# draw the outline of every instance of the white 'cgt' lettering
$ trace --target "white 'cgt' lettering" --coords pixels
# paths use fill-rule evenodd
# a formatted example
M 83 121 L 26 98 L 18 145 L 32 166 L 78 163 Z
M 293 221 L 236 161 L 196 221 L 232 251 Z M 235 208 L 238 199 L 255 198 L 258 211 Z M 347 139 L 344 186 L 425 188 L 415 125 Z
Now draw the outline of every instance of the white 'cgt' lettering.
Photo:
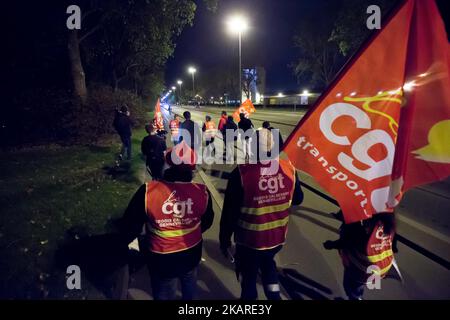
M 175 199 L 175 197 L 176 191 L 173 191 L 166 201 L 164 203 L 162 206 L 162 212 L 167 215 L 172 214 L 176 217 L 178 218 L 182 218 L 187 214 L 193 214 L 192 207 L 194 203 L 192 199 L 190 198 L 184 201 L 180 201 L 179 199 Z
M 280 188 L 283 189 L 285 188 L 283 175 L 280 173 L 276 176 L 269 177 L 265 176 L 262 176 L 259 181 L 258 186 L 261 191 L 265 191 L 268 190 L 270 194 L 273 194 L 278 192 Z

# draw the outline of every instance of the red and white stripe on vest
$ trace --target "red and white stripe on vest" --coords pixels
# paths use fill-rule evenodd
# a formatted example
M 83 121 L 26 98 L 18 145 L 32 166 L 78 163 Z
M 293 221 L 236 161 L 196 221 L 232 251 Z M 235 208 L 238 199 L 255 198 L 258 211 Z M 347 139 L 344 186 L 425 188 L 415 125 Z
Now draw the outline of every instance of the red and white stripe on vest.
M 272 160 L 269 165 L 255 164 L 246 164 L 238 166 L 240 172 L 242 185 L 244 188 L 244 197 L 237 229 L 235 233 L 235 242 L 244 246 L 259 250 L 264 250 L 276 247 L 285 243 L 287 228 L 289 217 L 289 209 L 291 205 L 295 184 L 295 169 L 289 161 L 285 160 Z
M 392 247 L 394 232 L 388 235 L 384 234 L 384 227 L 381 221 L 379 221 L 373 230 L 368 241 L 365 252 L 363 253 L 355 249 L 351 250 L 342 250 L 340 253 L 345 266 L 352 266 L 359 270 L 360 276 L 358 277 L 361 282 L 366 282 L 372 274 L 378 274 L 382 279 L 386 275 L 392 266 L 394 258 Z M 370 270 L 367 268 L 371 267 Z
M 172 139 L 177 139 L 179 135 L 179 121 L 177 120 L 171 120 L 169 124 L 170 129 L 172 137 Z
M 208 200 L 208 194 L 204 185 L 193 183 L 173 183 L 157 181 L 153 181 L 146 184 L 145 210 L 147 214 L 148 220 L 146 224 L 146 231 L 149 250 L 156 253 L 165 254 L 183 251 L 193 247 L 202 241 L 201 224 L 201 217 L 206 211 Z
M 204 133 L 204 136 L 206 140 L 210 140 L 210 139 L 215 137 L 216 133 L 215 123 L 212 121 L 206 121 L 205 123 L 205 127 L 206 129 Z

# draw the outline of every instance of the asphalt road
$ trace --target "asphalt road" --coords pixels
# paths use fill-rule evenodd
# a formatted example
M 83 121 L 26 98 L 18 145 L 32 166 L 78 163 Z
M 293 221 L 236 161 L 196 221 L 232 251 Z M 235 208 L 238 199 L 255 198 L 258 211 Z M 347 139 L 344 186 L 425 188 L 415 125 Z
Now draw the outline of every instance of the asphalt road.
M 391 270 L 390 275 L 382 281 L 382 290 L 366 290 L 364 299 L 450 299 L 450 274 L 448 262 L 450 258 L 449 220 L 450 204 L 449 182 L 447 181 L 411 190 L 406 195 L 397 211 L 398 221 L 398 232 L 401 237 L 396 258 L 403 279 L 402 283 L 397 272 Z M 292 208 L 287 243 L 277 257 L 283 295 L 285 299 L 344 299 L 345 295 L 342 285 L 343 268 L 337 252 L 325 250 L 322 245 L 323 241 L 337 239 L 340 223 L 329 214 L 337 210 L 336 206 L 316 193 L 304 188 L 305 199 L 300 207 Z M 219 225 L 222 202 L 228 175 L 235 165 L 201 165 L 195 179 L 206 184 L 213 194 L 216 215 L 213 227 L 205 233 L 204 254 L 199 270 L 199 299 L 234 299 L 239 297 L 240 289 L 234 273 L 232 263 L 220 254 L 218 241 Z M 258 110 L 251 118 L 256 127 L 260 127 L 263 121 L 271 121 L 274 127 L 279 128 L 285 139 L 305 112 L 296 112 L 265 110 Z M 148 278 L 144 269 L 132 277 L 129 297 L 133 299 L 143 299 L 150 298 Z M 193 120 L 201 125 L 206 114 L 210 114 L 217 125 L 221 109 L 215 108 L 206 108 L 196 109 L 186 107 L 172 109 L 181 115 L 184 110 L 190 110 Z M 310 176 L 300 172 L 301 180 L 314 188 L 323 192 Z M 166 121 L 172 117 L 166 110 L 162 110 Z M 259 298 L 264 299 L 261 285 L 259 285 Z M 220 140 L 216 139 L 216 144 L 221 144 Z

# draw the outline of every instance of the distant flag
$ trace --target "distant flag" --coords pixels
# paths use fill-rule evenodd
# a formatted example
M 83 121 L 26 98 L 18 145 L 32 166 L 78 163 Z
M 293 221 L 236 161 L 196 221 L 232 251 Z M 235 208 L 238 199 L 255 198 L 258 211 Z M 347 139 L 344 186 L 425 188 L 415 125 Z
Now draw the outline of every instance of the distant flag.
M 346 223 L 367 219 L 378 212 L 391 212 L 400 200 L 403 192 L 412 187 L 446 178 L 450 173 L 450 50 L 443 22 L 434 1 L 408 0 L 403 2 L 386 24 L 353 58 L 299 123 L 284 145 L 284 150 L 297 168 L 313 176 L 320 185 L 336 198 L 343 212 Z
M 240 113 L 244 113 L 246 118 L 249 118 L 251 113 L 257 112 L 251 100 L 248 99 L 242 103 L 240 107 L 236 109 L 237 110 L 233 113 L 233 117 L 236 122 L 239 122 L 240 120 Z
M 155 106 L 154 113 L 154 120 L 153 120 L 156 125 L 156 130 L 164 130 L 163 118 L 161 110 L 160 101 L 159 97 Z

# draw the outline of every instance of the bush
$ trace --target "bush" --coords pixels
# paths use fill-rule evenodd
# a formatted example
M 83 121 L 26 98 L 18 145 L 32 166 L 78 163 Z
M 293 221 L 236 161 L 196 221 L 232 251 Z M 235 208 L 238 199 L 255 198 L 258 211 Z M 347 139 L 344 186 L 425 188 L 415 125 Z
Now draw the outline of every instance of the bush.
M 74 134 L 67 139 L 82 143 L 91 143 L 106 135 L 115 133 L 114 129 L 112 125 L 115 114 L 115 109 L 121 107 L 124 103 L 129 107 L 131 119 L 135 127 L 143 126 L 145 119 L 145 109 L 140 98 L 128 91 L 120 90 L 114 91 L 109 87 L 95 87 L 90 89 L 89 97 L 85 106 L 78 102 L 76 103 L 72 114 L 64 120 L 65 132 Z
M 141 99 L 137 96 L 128 91 L 121 90 L 113 91 L 110 87 L 100 86 L 89 87 L 89 97 L 84 105 L 72 96 L 71 91 L 60 89 L 34 89 L 23 92 L 20 97 L 16 97 L 1 116 L 0 121 L 0 142 L 2 146 L 14 146 L 28 144 L 42 144 L 53 142 L 65 144 L 82 143 L 92 143 L 107 135 L 115 132 L 112 125 L 116 107 L 117 108 L 126 103 L 131 113 L 131 117 L 135 127 L 142 126 L 145 121 L 146 112 Z

